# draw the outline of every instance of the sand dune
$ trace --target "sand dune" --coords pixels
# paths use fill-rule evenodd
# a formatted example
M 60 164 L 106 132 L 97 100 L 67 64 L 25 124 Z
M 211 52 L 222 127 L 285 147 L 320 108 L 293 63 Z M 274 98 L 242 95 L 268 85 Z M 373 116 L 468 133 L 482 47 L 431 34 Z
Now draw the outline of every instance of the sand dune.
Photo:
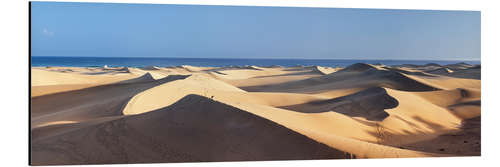
M 409 91 L 428 91 L 437 90 L 439 89 L 432 86 L 414 79 L 405 74 L 398 72 L 381 68 L 366 64 L 359 63 L 347 67 L 336 72 L 323 76 L 311 78 L 303 80 L 271 85 L 267 85 L 248 88 L 244 88 L 247 90 L 258 91 L 277 91 L 292 92 L 313 93 L 317 93 L 326 90 L 355 88 L 358 87 L 362 88 L 377 87 L 384 87 Z
M 454 72 L 454 71 L 448 68 L 444 67 L 436 69 L 434 69 L 425 71 L 425 72 L 433 74 L 444 75 L 446 75 Z
M 231 85 L 225 83 L 221 81 L 200 75 L 193 75 L 183 80 L 176 81 L 166 84 L 161 85 L 140 93 L 133 97 L 123 110 L 124 115 L 137 114 L 161 108 L 172 104 L 176 101 L 188 94 L 197 94 L 209 97 L 213 96 L 213 92 L 217 90 L 222 91 L 244 92 L 244 91 Z
M 475 79 L 480 80 L 481 78 L 481 69 L 480 65 L 478 66 L 474 66 L 466 69 L 458 70 L 454 71 L 454 72 L 447 75 L 447 76 L 461 78 L 471 79 Z
M 386 93 L 385 89 L 379 87 L 376 87 L 368 89 L 349 95 L 345 96 L 327 100 L 319 101 L 314 101 L 309 103 L 289 106 L 284 106 L 280 108 L 307 113 L 332 112 L 337 112 L 353 117 L 361 117 L 365 118 L 369 120 L 376 120 L 380 121 L 384 119 L 389 115 L 383 110 L 398 106 L 398 101 Z
M 404 144 L 413 141 L 424 140 L 432 134 L 437 134 L 450 132 L 456 129 L 456 125 L 460 124 L 460 119 L 456 117 L 445 108 L 432 105 L 430 102 L 410 93 L 400 91 L 385 89 L 389 91 L 385 96 L 389 102 L 394 102 L 393 99 L 398 99 L 398 105 L 392 104 L 381 107 L 390 115 L 379 123 L 342 114 L 336 114 L 342 112 L 342 110 L 329 112 L 325 112 L 316 114 L 304 114 L 295 112 L 288 110 L 284 110 L 273 108 L 259 109 L 245 108 L 245 110 L 258 112 L 265 111 L 263 114 L 273 114 L 269 111 L 276 111 L 279 115 L 270 119 L 276 121 L 281 119 L 293 125 L 298 124 L 299 120 L 292 120 L 294 114 L 303 118 L 299 119 L 312 119 L 316 121 L 296 125 L 305 128 L 319 130 L 323 129 L 326 134 L 333 134 L 358 139 L 365 141 L 377 143 L 380 139 L 377 133 L 377 128 L 384 127 L 386 137 L 383 142 Z M 334 119 L 344 119 L 350 123 L 337 121 L 318 122 L 315 118 L 320 117 Z M 363 96 L 359 94 L 349 95 L 344 98 L 363 97 L 357 100 L 364 101 Z M 363 104 L 368 107 L 376 108 L 379 103 Z M 419 107 L 428 109 L 428 111 L 423 112 L 419 110 L 418 104 L 429 107 Z M 371 90 L 360 93 L 372 93 L 377 94 L 377 88 L 375 91 Z M 285 112 L 293 115 L 283 115 Z M 234 105 L 239 107 L 238 103 Z M 327 128 L 329 127 L 338 127 L 336 128 Z M 398 140 L 396 143 L 392 140 Z M 341 129 L 346 131 L 339 131 Z M 421 135 L 423 133 L 428 135 Z M 262 116 L 268 118 L 267 116 Z
M 214 71 L 210 74 L 216 78 L 224 81 L 238 87 L 244 89 L 266 85 L 283 83 L 287 82 L 292 81 L 302 80 L 314 77 L 318 77 L 336 70 L 332 68 L 325 68 L 317 66 L 311 67 L 289 68 L 283 69 L 282 67 L 276 68 L 265 68 L 259 67 L 260 71 L 253 71 L 237 69 L 227 69 L 218 71 Z
M 400 68 L 413 69 L 423 71 L 434 69 L 436 69 L 444 67 L 445 66 L 435 63 L 430 63 L 423 65 L 407 64 L 391 66 L 393 67 Z
M 150 82 L 155 81 L 155 78 L 151 75 L 152 74 L 148 72 L 148 73 L 145 74 L 139 77 L 131 79 L 118 82 L 115 84 L 122 84 L 133 83 L 146 82 Z
M 439 67 L 431 66 L 432 67 L 426 66 L 422 66 L 418 68 L 415 69 L 423 71 L 426 73 L 452 77 L 456 78 L 473 79 L 480 80 L 481 76 L 481 66 L 479 65 L 471 65 L 464 63 L 459 63 L 457 64 L 453 64 Z
M 44 69 L 32 69 L 31 74 L 31 80 L 32 92 L 31 97 L 33 97 L 62 92 L 92 87 L 111 83 L 129 79 L 136 77 L 135 75 L 87 75 L 56 71 L 51 71 Z
M 438 76 L 431 74 L 433 73 L 427 73 L 425 70 L 424 72 L 420 70 L 408 68 L 404 68 L 390 67 L 381 67 L 384 69 L 397 72 L 404 74 L 417 76 L 424 77 L 436 77 Z
M 336 71 L 336 69 L 328 67 L 314 66 L 313 71 L 325 75 L 332 73 Z
M 467 101 L 472 100 L 480 99 L 481 95 L 481 94 L 480 90 L 476 89 L 469 89 L 460 88 L 456 89 L 444 90 L 439 91 L 427 92 L 421 92 L 413 93 L 421 97 L 426 99 L 431 102 L 439 106 L 444 107 L 454 104 Z
M 179 67 L 183 69 L 184 69 L 190 72 L 196 72 L 204 70 L 203 68 L 192 66 L 187 65 L 183 65 Z
M 145 71 L 137 68 L 119 67 L 92 68 L 58 67 L 52 67 L 48 69 L 36 68 L 31 71 L 33 77 L 31 78 L 32 92 L 31 97 L 35 97 L 45 95 L 93 87 L 103 85 L 119 83 L 123 83 L 140 82 L 146 78 L 150 78 L 157 80 L 165 77 L 169 75 L 177 75 L 180 73 L 169 73 L 157 71 Z
M 444 66 L 437 64 L 389 66 L 358 63 L 342 68 L 311 66 L 283 67 L 234 66 L 230 67 L 196 67 L 192 66 L 135 68 L 129 67 L 108 67 L 88 68 L 68 67 L 32 68 L 31 128 L 33 165 L 68 164 L 134 163 L 264 160 L 364 158 L 426 157 L 468 155 L 480 155 L 480 134 L 481 94 L 480 67 L 462 63 Z
M 160 68 L 156 66 L 146 66 L 141 69 L 145 70 L 160 70 Z
M 347 154 L 315 141 L 275 123 L 222 103 L 217 102 L 205 97 L 196 95 L 188 95 L 169 107 L 138 115 L 130 116 L 104 123 L 87 127 L 42 140 L 37 141 L 33 143 L 33 161 L 42 162 L 35 165 L 60 164 L 140 163 L 171 162 L 212 161 L 261 160 L 319 159 L 345 158 Z M 76 144 L 58 144 L 62 137 L 66 142 Z
M 74 75 L 65 73 L 48 71 L 39 69 L 32 69 L 31 74 L 32 72 L 31 85 L 34 86 L 57 85 L 66 84 L 87 84 L 94 83 L 96 82 L 91 80 L 83 77 L 79 77 L 78 75 Z
M 467 88 L 480 89 L 481 87 L 480 80 L 471 79 L 467 79 L 451 77 L 442 76 L 438 77 L 431 77 L 433 78 L 427 77 L 422 77 L 406 75 L 408 77 L 419 82 L 429 85 L 437 89 L 441 89 L 445 90 L 461 88 Z
M 339 71 L 340 72 L 360 72 L 369 70 L 373 70 L 380 69 L 376 67 L 376 66 L 368 64 L 362 63 L 357 63 L 346 67 Z
M 221 78 L 230 80 L 241 79 L 249 79 L 249 78 L 265 76 L 272 75 L 278 75 L 287 74 L 284 71 L 276 69 L 268 69 L 266 70 L 250 68 L 239 68 L 233 69 L 235 68 L 231 68 L 227 69 L 217 70 L 217 72 L 221 73 L 226 75 L 219 75 Z
M 325 134 L 336 134 L 338 135 L 375 143 L 380 139 L 374 134 L 377 130 L 377 123 L 356 119 L 350 118 L 341 114 L 304 115 L 290 110 L 282 110 L 264 105 L 249 100 L 245 101 L 245 99 L 252 99 L 251 95 L 246 98 L 240 96 L 246 96 L 238 93 L 227 94 L 223 92 L 212 91 L 208 94 L 215 97 L 215 99 L 252 113 L 259 115 L 270 120 L 277 121 L 284 119 L 280 124 L 287 126 L 286 124 L 292 122 L 301 126 L 322 131 Z M 413 112 L 408 116 L 402 115 L 408 118 L 408 122 L 403 122 L 399 121 L 402 117 L 391 117 L 391 120 L 395 120 L 400 122 L 392 123 L 388 122 L 389 126 L 395 125 L 396 129 L 390 128 L 385 128 L 390 131 L 400 131 L 391 135 L 398 136 L 405 134 L 406 139 L 398 138 L 398 140 L 416 141 L 421 140 L 425 140 L 427 136 L 420 133 L 436 133 L 436 134 L 448 132 L 457 129 L 454 127 L 459 120 L 454 115 L 443 109 L 434 106 L 434 110 L 439 109 L 443 117 L 448 119 L 452 122 L 444 122 L 440 123 L 430 122 L 421 122 L 420 118 L 433 117 L 419 113 L 413 113 L 415 109 L 402 109 L 406 112 Z M 126 108 L 123 112 L 136 113 L 143 113 L 169 105 L 178 99 L 167 99 L 171 102 L 165 101 L 162 102 L 147 100 L 152 97 L 156 97 L 160 99 L 166 99 L 169 97 L 161 96 L 162 92 L 169 92 L 165 89 L 152 89 L 147 91 L 149 98 L 144 96 L 136 96 L 137 100 L 127 105 L 132 105 L 143 104 L 140 106 L 151 106 L 163 103 L 165 104 L 149 108 L 140 108 L 134 107 Z M 384 89 L 378 88 L 340 98 L 338 99 L 353 99 L 369 102 L 373 99 L 379 99 L 384 96 Z M 378 118 L 379 114 L 384 112 L 377 108 L 380 102 L 374 101 L 370 104 L 361 104 L 375 111 L 363 111 L 363 108 L 355 109 L 359 113 L 365 114 L 367 116 Z M 386 106 L 381 106 L 382 109 L 396 107 L 398 102 L 390 96 L 385 94 L 387 101 L 393 103 Z M 351 116 L 355 115 L 349 110 L 343 110 L 341 106 L 337 113 L 343 112 Z M 327 119 L 334 119 L 335 121 L 331 120 L 326 123 L 317 121 L 318 118 Z M 423 137 L 410 136 L 407 132 L 412 132 Z M 324 125 L 330 125 L 326 127 L 344 127 L 339 129 L 325 128 Z M 173 87 L 171 85 L 167 84 L 159 87 L 168 87 Z M 409 124 L 417 126 L 409 129 Z M 388 117 L 386 112 L 382 117 Z M 368 99 L 363 99 L 367 97 L 365 94 L 369 94 Z M 380 96 L 374 98 L 372 94 Z M 182 95 L 176 97 L 180 99 Z M 411 101 L 415 99 L 405 99 Z M 348 152 L 353 150 L 343 150 Z M 389 156 L 394 158 L 396 155 Z M 404 108 L 413 108 L 411 106 Z M 385 122 L 379 125 L 383 126 Z M 398 144 L 407 144 L 401 142 Z M 415 96 L 411 98 L 419 98 Z M 388 131 L 386 135 L 390 135 Z M 374 112 L 375 114 L 369 113 Z M 417 119 L 411 118 L 416 117 Z
M 276 122 L 284 126 L 307 136 L 313 139 L 337 149 L 355 154 L 357 158 L 408 157 L 438 156 L 440 155 L 428 154 L 416 151 L 399 149 L 395 147 L 379 145 L 378 143 L 380 139 L 376 136 L 377 130 L 376 123 L 360 119 L 353 118 L 336 112 L 315 113 L 307 114 L 262 105 L 248 104 L 241 103 L 237 104 L 231 104 L 239 108 Z M 364 145 L 364 148 L 359 148 L 360 145 Z M 388 134 L 389 136 L 389 132 L 384 132 Z
M 459 153 L 459 155 L 464 156 L 476 156 L 481 155 L 481 117 L 474 117 L 476 118 L 468 119 L 463 121 L 460 127 L 460 131 L 453 133 L 444 134 L 430 140 L 408 144 L 404 146 L 406 148 L 423 151 L 437 153 L 455 154 Z
M 186 78 L 188 76 L 170 76 L 163 79 L 151 81 L 152 82 L 142 82 L 127 84 L 114 84 L 98 86 L 79 90 L 72 91 L 49 95 L 32 98 L 31 101 L 32 106 L 31 111 L 31 115 L 32 119 L 31 124 L 32 128 L 37 127 L 48 122 L 61 120 L 70 121 L 82 121 L 101 117 L 122 115 L 120 110 L 127 104 L 128 100 L 138 93 L 158 85 L 180 79 Z M 81 102 L 85 100 L 85 104 Z
M 474 66 L 466 63 L 461 62 L 463 63 L 449 64 L 444 66 L 447 67 L 453 70 L 467 69 L 472 67 Z
M 481 112 L 481 107 L 480 109 L 481 103 L 480 99 L 475 101 L 471 101 L 459 103 L 448 106 L 449 109 L 451 110 L 453 114 L 462 119 L 471 119 L 480 116 Z

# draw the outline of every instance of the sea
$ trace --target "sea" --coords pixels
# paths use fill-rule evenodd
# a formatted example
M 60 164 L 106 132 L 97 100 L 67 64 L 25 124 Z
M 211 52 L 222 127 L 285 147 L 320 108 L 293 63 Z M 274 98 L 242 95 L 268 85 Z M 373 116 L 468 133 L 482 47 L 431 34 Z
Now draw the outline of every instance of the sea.
M 66 67 L 100 67 L 104 66 L 113 67 L 136 67 L 155 66 L 162 67 L 186 65 L 196 66 L 213 67 L 242 66 L 251 65 L 264 67 L 277 65 L 286 67 L 301 66 L 311 66 L 313 65 L 331 67 L 344 67 L 356 63 L 380 64 L 389 65 L 398 65 L 407 64 L 422 65 L 430 63 L 436 63 L 442 65 L 453 64 L 462 62 L 474 65 L 480 64 L 480 61 L 467 61 L 445 60 L 359 60 L 337 59 L 251 59 L 229 58 L 163 58 L 141 57 L 60 57 L 38 56 L 31 56 L 31 67 L 45 67 L 49 66 Z

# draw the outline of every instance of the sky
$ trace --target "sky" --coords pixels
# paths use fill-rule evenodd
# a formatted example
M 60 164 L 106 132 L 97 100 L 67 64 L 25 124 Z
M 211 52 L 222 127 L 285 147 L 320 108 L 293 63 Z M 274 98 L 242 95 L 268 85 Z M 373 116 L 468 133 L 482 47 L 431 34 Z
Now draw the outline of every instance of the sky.
M 151 4 L 85 3 L 59 2 L 31 2 L 31 56 L 100 57 L 172 57 L 195 58 L 266 58 L 281 59 L 379 59 L 424 60 L 480 60 L 480 11 L 389 10 L 379 9 L 315 8 L 283 7 L 219 6 Z

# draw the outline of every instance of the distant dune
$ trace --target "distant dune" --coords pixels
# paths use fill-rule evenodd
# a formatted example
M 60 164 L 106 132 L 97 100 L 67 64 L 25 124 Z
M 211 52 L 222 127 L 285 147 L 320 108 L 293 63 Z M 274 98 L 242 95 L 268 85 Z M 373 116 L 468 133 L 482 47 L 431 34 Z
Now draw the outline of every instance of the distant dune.
M 481 141 L 480 129 L 481 111 L 481 67 L 462 63 L 447 65 L 432 64 L 391 66 L 357 63 L 343 68 L 339 67 L 303 66 L 291 67 L 271 66 L 267 67 L 247 66 L 212 67 L 198 67 L 186 65 L 173 67 L 148 66 L 139 68 L 129 67 L 32 67 L 31 72 L 31 164 L 36 165 L 102 164 L 129 163 L 190 162 L 328 159 L 365 158 L 430 157 L 480 155 Z
M 272 85 L 248 87 L 246 89 L 253 91 L 275 91 L 296 92 L 300 92 L 304 93 L 313 92 L 315 93 L 327 90 L 355 88 L 357 87 L 361 88 L 378 87 L 386 87 L 400 90 L 413 91 L 426 91 L 437 90 L 440 89 L 414 79 L 400 72 L 385 69 L 366 64 L 359 63 L 347 67 L 337 72 L 322 76 Z

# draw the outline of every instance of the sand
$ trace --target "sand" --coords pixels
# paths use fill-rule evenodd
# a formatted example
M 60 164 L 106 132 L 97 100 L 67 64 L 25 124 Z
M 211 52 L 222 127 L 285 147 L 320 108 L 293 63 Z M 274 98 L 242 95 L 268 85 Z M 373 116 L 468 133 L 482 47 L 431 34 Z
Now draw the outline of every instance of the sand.
M 31 71 L 31 164 L 37 165 L 88 164 L 186 162 L 239 161 L 327 159 L 468 156 L 480 156 L 480 136 L 481 93 L 480 66 L 462 63 L 447 65 L 432 64 L 387 66 L 357 63 L 343 68 L 312 66 L 285 67 L 277 66 L 262 67 L 252 66 L 210 67 L 198 67 L 186 65 L 173 67 L 148 66 L 139 68 L 127 67 L 97 67 L 93 68 L 77 67 L 33 67 Z

